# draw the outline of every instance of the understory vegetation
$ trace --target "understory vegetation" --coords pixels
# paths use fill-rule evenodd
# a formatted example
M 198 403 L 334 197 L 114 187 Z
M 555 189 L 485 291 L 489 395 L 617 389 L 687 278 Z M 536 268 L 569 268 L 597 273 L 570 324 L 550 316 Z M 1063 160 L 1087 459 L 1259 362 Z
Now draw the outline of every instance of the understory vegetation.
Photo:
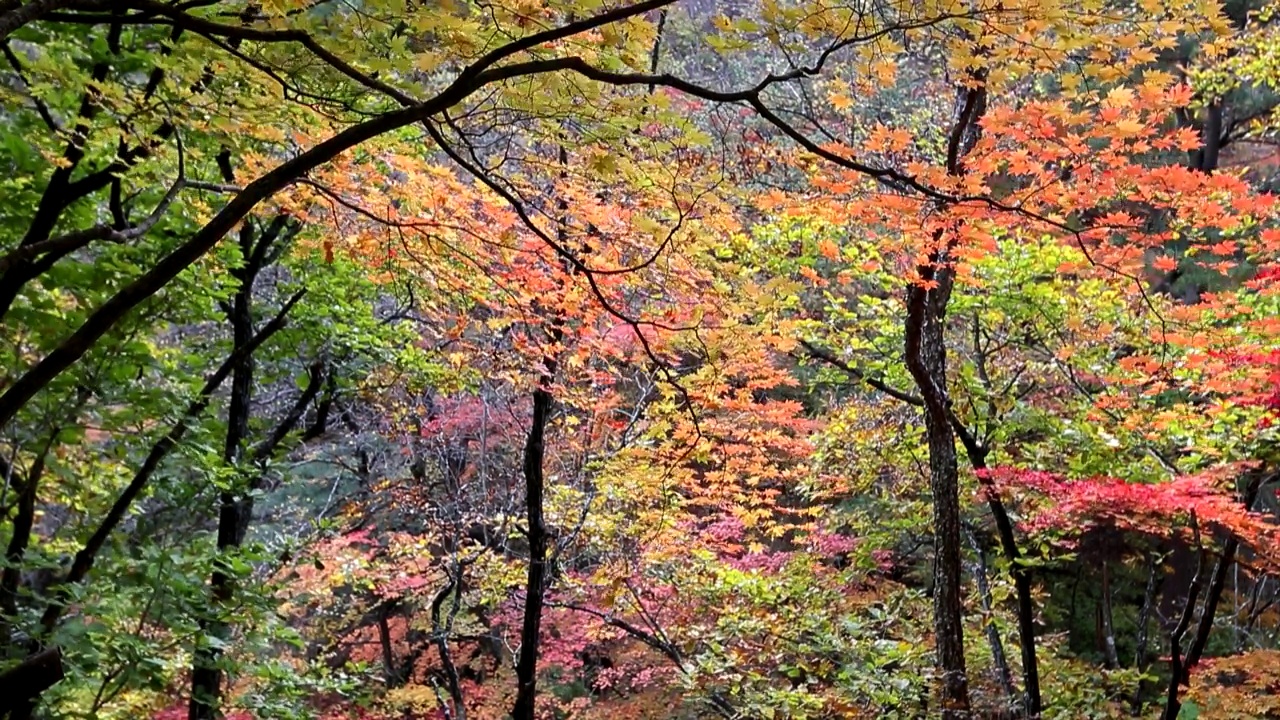
M 0 0 L 0 718 L 575 720 L 907 718 L 1280 718 L 1280 205 L 1270 190 L 1280 177 L 1280 5 L 1249 0 Z

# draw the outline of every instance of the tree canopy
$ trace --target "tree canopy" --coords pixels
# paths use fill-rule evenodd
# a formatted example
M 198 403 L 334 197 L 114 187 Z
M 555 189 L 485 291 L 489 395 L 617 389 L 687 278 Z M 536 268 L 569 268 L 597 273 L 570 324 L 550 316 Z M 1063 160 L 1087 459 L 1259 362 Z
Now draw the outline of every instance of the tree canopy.
M 647 0 L 0 0 L 0 193 L 0 718 L 650 719 L 1271 717 L 1280 712 L 1280 291 L 1280 155 L 1280 6 L 1268 0 Z

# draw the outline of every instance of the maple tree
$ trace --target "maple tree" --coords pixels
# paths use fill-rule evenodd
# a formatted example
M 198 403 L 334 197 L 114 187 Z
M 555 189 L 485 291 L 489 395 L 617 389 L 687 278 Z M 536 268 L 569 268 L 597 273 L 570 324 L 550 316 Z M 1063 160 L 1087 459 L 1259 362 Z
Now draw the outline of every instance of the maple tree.
M 1274 542 L 1280 401 L 1280 235 L 1274 214 L 1275 8 L 1269 3 L 940 0 L 877 3 L 528 0 L 498 2 L 33 0 L 0 4 L 6 206 L 0 210 L 0 541 L 0 716 L 579 718 L 1064 717 L 1266 715 L 1277 631 Z

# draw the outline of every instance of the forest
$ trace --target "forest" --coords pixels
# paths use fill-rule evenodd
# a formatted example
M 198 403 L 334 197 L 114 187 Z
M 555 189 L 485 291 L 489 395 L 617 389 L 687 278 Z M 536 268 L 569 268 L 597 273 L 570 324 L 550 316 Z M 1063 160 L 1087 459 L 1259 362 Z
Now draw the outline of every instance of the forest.
M 0 720 L 672 720 L 1280 718 L 1280 201 L 1280 0 L 0 0 Z

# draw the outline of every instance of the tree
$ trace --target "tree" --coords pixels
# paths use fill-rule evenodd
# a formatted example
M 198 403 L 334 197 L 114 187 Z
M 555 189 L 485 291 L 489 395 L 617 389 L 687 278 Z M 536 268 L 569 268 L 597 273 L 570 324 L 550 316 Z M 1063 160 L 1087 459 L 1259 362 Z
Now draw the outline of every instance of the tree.
M 1264 658 L 1274 638 L 1272 558 L 1277 390 L 1274 203 L 1260 143 L 1269 137 L 1272 13 L 1244 3 L 883 3 L 855 7 L 796 1 L 713 7 L 702 2 L 286 3 L 0 2 L 10 195 L 2 218 L 0 383 L 2 687 L 24 690 L 4 713 L 26 718 L 38 707 L 87 715 L 540 717 L 1106 716 L 1220 701 L 1232 679 L 1203 677 L 1218 655 Z M 1265 682 L 1244 660 L 1224 666 Z

